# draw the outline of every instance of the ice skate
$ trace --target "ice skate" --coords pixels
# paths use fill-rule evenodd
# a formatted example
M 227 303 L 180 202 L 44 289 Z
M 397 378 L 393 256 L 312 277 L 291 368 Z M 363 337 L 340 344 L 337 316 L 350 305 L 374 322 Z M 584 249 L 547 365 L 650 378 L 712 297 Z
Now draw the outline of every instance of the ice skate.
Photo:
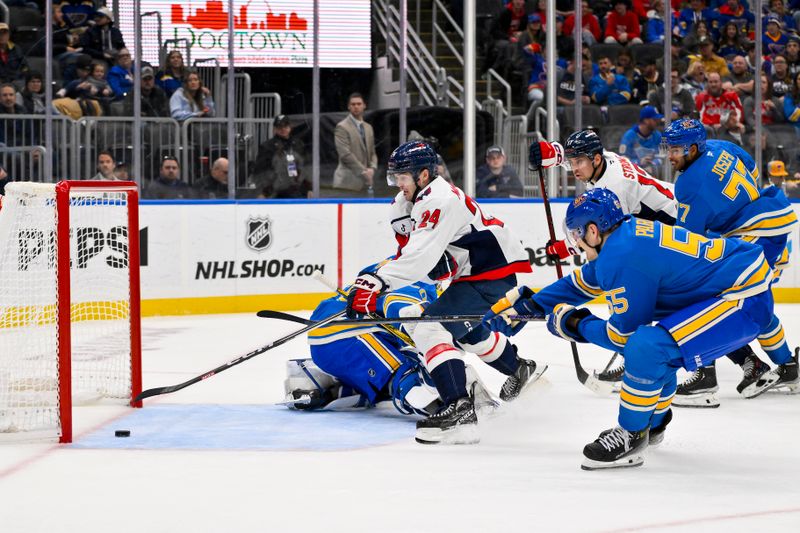
M 618 393 L 621 387 L 621 383 L 625 370 L 624 358 L 621 363 L 617 367 L 604 370 L 601 372 L 596 374 L 597 379 L 602 382 L 613 383 L 614 387 L 612 392 Z
M 716 394 L 719 390 L 716 377 L 716 371 L 714 366 L 701 367 L 694 371 L 690 377 L 682 383 L 678 385 L 676 393 L 673 400 L 672 405 L 680 407 L 707 408 L 717 408 L 720 404 Z
M 518 357 L 517 359 L 519 363 L 517 370 L 507 378 L 502 387 L 500 393 L 500 398 L 504 401 L 509 402 L 515 399 L 530 385 L 539 379 L 548 367 L 544 364 L 538 364 L 532 360 L 523 359 Z
M 651 427 L 649 432 L 648 446 L 658 446 L 663 441 L 666 427 L 671 421 L 673 417 L 671 409 L 666 412 L 664 417 L 659 425 L 655 427 Z
M 417 421 L 416 442 L 424 444 L 471 444 L 479 442 L 478 425 L 473 399 L 468 396 L 456 400 L 447 405 L 444 409 L 428 418 Z
M 795 353 L 791 360 L 764 374 L 758 380 L 745 390 L 742 394 L 749 398 L 754 398 L 769 390 L 778 392 L 791 393 L 789 394 L 800 392 L 800 378 L 798 375 L 798 352 L 800 348 L 796 348 Z
M 648 447 L 648 429 L 635 432 L 630 432 L 618 426 L 610 430 L 605 431 L 593 442 L 585 446 L 583 453 L 585 458 L 581 466 L 582 469 L 587 470 L 633 467 L 642 465 L 644 461 L 643 451 Z
M 501 404 L 499 399 L 487 389 L 475 370 L 469 364 L 466 369 L 468 387 L 470 391 L 470 394 L 473 399 L 474 408 L 479 419 L 489 418 L 494 415 Z
M 770 367 L 759 359 L 753 355 L 747 355 L 742 367 L 744 372 L 743 378 L 736 388 L 738 392 L 748 398 L 752 396 L 748 396 L 749 387 L 761 379 L 764 374 L 770 371 Z

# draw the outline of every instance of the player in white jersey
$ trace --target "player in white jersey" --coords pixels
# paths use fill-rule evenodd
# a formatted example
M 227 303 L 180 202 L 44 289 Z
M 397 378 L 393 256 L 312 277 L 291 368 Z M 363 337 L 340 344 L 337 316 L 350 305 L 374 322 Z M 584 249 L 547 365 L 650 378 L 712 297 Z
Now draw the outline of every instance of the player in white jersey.
M 623 212 L 637 217 L 674 225 L 677 212 L 677 202 L 674 198 L 674 185 L 656 179 L 626 157 L 605 150 L 598 135 L 589 129 L 573 133 L 569 136 L 563 146 L 557 142 L 535 142 L 530 145 L 529 160 L 532 168 L 566 165 L 570 166 L 575 178 L 583 182 L 588 190 L 598 187 L 609 189 L 619 198 Z M 547 244 L 547 256 L 556 259 L 563 259 L 579 252 L 566 246 L 564 241 Z
M 429 271 L 438 272 L 431 277 L 452 279 L 451 285 L 424 312 L 429 316 L 460 314 L 476 315 L 484 313 L 514 285 L 517 273 L 530 272 L 531 268 L 526 252 L 502 221 L 484 214 L 474 200 L 436 174 L 436 153 L 426 142 L 412 141 L 402 145 L 393 152 L 388 162 L 388 180 L 401 189 L 393 207 L 399 216 L 392 219 L 397 234 L 401 224 L 410 224 L 411 232 L 401 245 L 398 258 L 384 265 L 374 273 L 362 273 L 355 281 L 348 300 L 348 314 L 352 316 L 374 312 L 378 295 L 428 278 Z M 473 443 L 479 440 L 473 400 L 466 386 L 464 351 L 475 353 L 480 359 L 507 376 L 499 396 L 506 402 L 517 397 L 524 387 L 539 377 L 547 367 L 517 356 L 516 349 L 505 337 L 493 332 L 480 322 L 419 323 L 411 334 L 417 349 L 422 355 L 445 406 L 440 412 L 417 423 L 417 441 L 423 443 Z

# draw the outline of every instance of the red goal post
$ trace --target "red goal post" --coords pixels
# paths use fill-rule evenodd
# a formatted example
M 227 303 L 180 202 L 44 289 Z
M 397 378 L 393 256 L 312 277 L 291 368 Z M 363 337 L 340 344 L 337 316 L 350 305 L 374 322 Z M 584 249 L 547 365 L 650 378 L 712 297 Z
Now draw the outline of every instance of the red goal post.
M 72 405 L 108 398 L 124 399 L 136 408 L 132 401 L 141 390 L 141 355 L 138 198 L 137 186 L 133 182 L 89 181 L 63 181 L 55 184 L 17 182 L 7 185 L 0 216 L 0 437 L 34 438 L 57 435 L 62 443 L 72 442 Z

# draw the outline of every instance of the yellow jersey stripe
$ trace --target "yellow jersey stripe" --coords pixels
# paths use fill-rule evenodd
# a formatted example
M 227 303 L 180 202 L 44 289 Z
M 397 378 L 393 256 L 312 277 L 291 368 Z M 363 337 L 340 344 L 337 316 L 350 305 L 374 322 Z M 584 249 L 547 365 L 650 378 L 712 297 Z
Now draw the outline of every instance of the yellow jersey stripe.
M 670 334 L 679 345 L 692 337 L 702 329 L 714 322 L 723 318 L 729 313 L 737 308 L 737 301 L 721 300 L 705 310 L 695 315 L 696 318 L 691 319 L 687 322 L 682 323 L 670 330 Z
M 728 297 L 735 294 L 742 298 L 742 292 L 749 291 L 749 295 L 756 294 L 767 289 L 759 290 L 754 290 L 763 285 L 768 285 L 772 278 L 772 272 L 762 254 L 760 264 L 757 268 L 745 281 L 740 283 L 738 279 L 736 285 L 722 292 L 721 295 Z
M 653 397 L 642 397 L 633 395 L 624 390 L 620 390 L 620 399 L 622 402 L 638 406 L 655 406 L 658 402 L 659 396 L 657 395 Z
M 761 214 L 747 221 L 737 228 L 723 235 L 725 237 L 749 233 L 753 233 L 763 235 L 778 235 L 790 232 L 791 228 L 797 221 L 797 217 L 791 207 L 787 209 L 775 212 Z
M 580 268 L 572 272 L 571 276 L 573 283 L 579 290 L 592 297 L 596 297 L 603 294 L 604 291 L 601 288 L 590 285 L 586 283 L 582 276 Z
M 773 334 L 768 334 L 763 336 L 759 336 L 757 339 L 761 347 L 765 349 L 769 349 L 771 347 L 775 347 L 779 345 L 784 342 L 785 336 L 783 328 L 779 327 L 777 332 Z
M 631 334 L 623 334 L 621 333 L 609 323 L 607 323 L 606 331 L 610 341 L 619 347 L 624 348 Z
M 375 354 L 379 356 L 387 365 L 393 371 L 400 367 L 400 363 L 393 353 L 371 334 L 360 336 L 360 338 L 371 347 Z

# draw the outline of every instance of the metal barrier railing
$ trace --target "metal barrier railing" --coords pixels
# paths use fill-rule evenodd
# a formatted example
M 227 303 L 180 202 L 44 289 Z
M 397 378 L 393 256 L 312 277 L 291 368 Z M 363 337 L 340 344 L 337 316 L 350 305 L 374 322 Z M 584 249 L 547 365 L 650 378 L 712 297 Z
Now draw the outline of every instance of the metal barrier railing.
M 35 147 L 43 144 L 46 119 L 44 115 L 20 115 L 0 115 L 0 143 L 4 148 L 13 149 L 24 147 Z M 53 153 L 53 168 L 54 174 L 66 178 L 79 175 L 76 161 L 79 148 L 75 131 L 77 124 L 68 117 L 57 115 L 53 119 L 53 145 L 49 148 Z M 14 179 L 29 179 L 22 168 L 5 168 Z
M 507 117 L 511 112 L 512 100 L 512 92 L 510 84 L 493 69 L 489 68 L 484 77 L 487 81 L 487 85 L 486 89 L 488 98 L 494 98 L 492 83 L 493 78 L 503 87 L 505 94 L 505 108 L 504 113 Z
M 193 65 L 202 81 L 204 86 L 208 88 L 216 105 L 217 116 L 223 116 L 226 108 L 220 105 L 220 100 L 226 91 L 221 81 L 222 77 L 220 63 L 217 58 L 207 58 L 196 60 Z
M 481 103 L 482 109 L 492 115 L 494 129 L 493 140 L 493 144 L 502 145 L 504 141 L 505 131 L 506 127 L 505 112 L 503 108 L 503 103 L 499 100 L 489 97 Z
M 44 160 L 46 153 L 46 147 L 39 145 L 34 146 L 18 146 L 14 147 L 0 146 L 0 163 L 6 171 L 7 175 L 14 180 L 35 181 L 40 182 L 44 182 Z
M 246 118 L 254 118 L 263 119 L 276 117 L 281 114 L 282 103 L 280 93 L 252 93 L 249 98 L 248 115 Z
M 165 52 L 163 40 L 163 28 L 161 12 L 157 11 L 150 11 L 141 14 L 140 17 L 141 25 L 143 34 L 151 31 L 151 27 L 155 24 L 155 30 L 157 35 L 159 67 L 163 68 L 165 64 Z M 150 22 L 153 17 L 155 22 Z M 115 2 L 115 6 L 119 3 Z
M 251 91 L 251 79 L 249 74 L 245 73 L 234 73 L 235 99 L 235 118 L 250 118 L 249 106 Z M 221 77 L 220 92 L 217 109 L 217 117 L 223 117 L 227 116 L 227 91 L 228 75 L 226 74 Z
M 163 69 L 166 67 L 166 58 L 169 51 L 176 50 L 181 52 L 183 59 L 184 65 L 188 66 L 191 65 L 191 47 L 188 38 L 174 38 L 165 40 L 162 45 L 159 52 L 160 68 Z

